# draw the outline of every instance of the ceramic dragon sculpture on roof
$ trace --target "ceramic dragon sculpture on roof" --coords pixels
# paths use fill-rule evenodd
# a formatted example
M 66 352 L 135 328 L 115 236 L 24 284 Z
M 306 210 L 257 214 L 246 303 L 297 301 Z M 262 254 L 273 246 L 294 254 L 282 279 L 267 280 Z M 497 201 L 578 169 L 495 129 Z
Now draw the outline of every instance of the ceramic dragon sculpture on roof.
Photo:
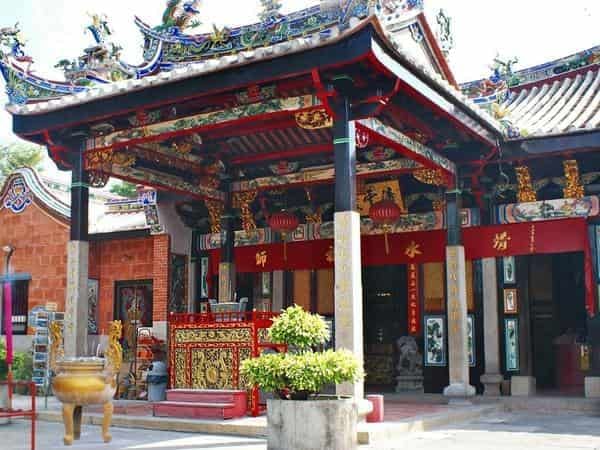
M 168 0 L 162 19 L 162 24 L 154 28 L 159 31 L 166 31 L 172 29 L 176 29 L 180 31 L 190 28 L 194 28 L 200 25 L 200 21 L 196 17 L 200 12 L 201 0 Z

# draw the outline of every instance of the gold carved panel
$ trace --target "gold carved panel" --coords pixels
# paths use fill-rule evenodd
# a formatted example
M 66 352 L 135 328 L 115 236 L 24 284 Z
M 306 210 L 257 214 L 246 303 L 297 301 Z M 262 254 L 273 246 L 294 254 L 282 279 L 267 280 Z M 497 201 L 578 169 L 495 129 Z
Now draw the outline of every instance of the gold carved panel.
M 188 384 L 186 378 L 186 374 L 189 373 L 189 369 L 187 366 L 187 352 L 182 349 L 176 349 L 175 352 L 175 356 L 174 361 L 175 365 L 174 370 L 174 388 L 187 388 Z
M 230 343 L 252 343 L 252 329 L 248 327 L 225 328 L 199 328 L 179 329 L 175 331 L 175 341 L 177 345 L 181 344 L 198 343 L 221 343 L 225 342 Z
M 234 348 L 196 348 L 191 350 L 192 364 L 192 389 L 234 389 L 233 364 L 234 366 Z

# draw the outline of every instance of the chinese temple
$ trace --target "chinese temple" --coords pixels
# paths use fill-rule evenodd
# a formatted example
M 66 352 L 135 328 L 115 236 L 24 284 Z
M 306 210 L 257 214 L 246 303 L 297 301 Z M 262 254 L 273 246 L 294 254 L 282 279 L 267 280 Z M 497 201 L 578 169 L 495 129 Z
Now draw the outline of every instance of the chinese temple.
M 87 350 L 87 284 L 93 257 L 88 220 L 90 188 L 104 187 L 111 177 L 151 188 L 158 194 L 146 222 L 149 236 L 165 236 L 166 251 L 182 254 L 185 307 L 155 309 L 150 324 L 158 336 L 169 337 L 170 384 L 175 388 L 239 389 L 238 362 L 270 347 L 263 333 L 272 314 L 294 303 L 326 317 L 333 331 L 332 346 L 349 349 L 365 361 L 366 382 L 336 387 L 339 393 L 362 398 L 365 390 L 445 393 L 449 398 L 485 395 L 532 395 L 537 391 L 600 394 L 593 349 L 600 347 L 597 317 L 600 225 L 600 46 L 526 70 L 515 70 L 516 60 L 495 60 L 491 77 L 458 85 L 447 59 L 453 43 L 449 18 L 441 11 L 433 28 L 425 17 L 422 1 L 322 0 L 318 5 L 284 16 L 278 2 L 265 1 L 257 23 L 198 35 L 192 30 L 203 18 L 201 2 L 170 0 L 158 26 L 134 19 L 144 39 L 142 64 L 125 63 L 106 17 L 96 14 L 88 28 L 92 43 L 78 59 L 59 61 L 66 80 L 51 82 L 32 73 L 33 58 L 27 54 L 18 28 L 0 28 L 1 63 L 15 135 L 43 146 L 60 169 L 72 172 L 67 258 L 65 352 L 80 356 Z M 240 313 L 236 320 L 210 321 L 210 310 Z M 4 208 L 18 206 L 20 193 L 14 190 L 3 201 Z M 172 279 L 155 283 L 154 292 L 165 290 Z M 112 290 L 98 300 L 113 306 Z

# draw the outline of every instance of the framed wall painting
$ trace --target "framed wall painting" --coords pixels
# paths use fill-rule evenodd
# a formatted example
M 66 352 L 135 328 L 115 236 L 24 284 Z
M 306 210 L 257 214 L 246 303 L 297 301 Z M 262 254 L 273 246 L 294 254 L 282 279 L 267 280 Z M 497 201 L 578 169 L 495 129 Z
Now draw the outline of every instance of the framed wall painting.
M 200 260 L 200 298 L 209 298 L 208 285 L 208 281 L 207 281 L 209 265 L 209 257 L 201 257 Z
M 429 315 L 424 316 L 425 334 L 425 365 L 428 366 L 441 367 L 446 366 L 446 338 L 445 315 Z
M 516 262 L 514 256 L 503 257 L 503 284 L 516 284 Z
M 519 371 L 519 343 L 518 320 L 517 318 L 505 318 L 505 357 L 506 371 Z
M 468 351 L 469 363 L 470 367 L 476 367 L 475 338 L 475 318 L 473 314 L 469 314 L 467 317 L 467 335 Z
M 518 314 L 518 295 L 516 289 L 504 289 L 503 294 L 504 314 Z

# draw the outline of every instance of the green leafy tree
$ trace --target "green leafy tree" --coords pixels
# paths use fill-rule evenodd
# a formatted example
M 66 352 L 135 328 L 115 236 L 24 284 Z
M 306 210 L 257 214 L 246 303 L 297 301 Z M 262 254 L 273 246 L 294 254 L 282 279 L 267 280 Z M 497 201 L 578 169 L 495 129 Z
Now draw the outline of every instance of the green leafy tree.
M 1 181 L 10 175 L 14 170 L 24 167 L 30 167 L 37 170 L 41 170 L 41 164 L 44 158 L 44 153 L 42 147 L 26 143 L 13 143 L 5 145 L 0 144 L 0 181 Z
M 128 198 L 133 198 L 137 196 L 137 190 L 135 185 L 127 182 L 119 182 L 110 187 L 110 192 L 117 195 Z

